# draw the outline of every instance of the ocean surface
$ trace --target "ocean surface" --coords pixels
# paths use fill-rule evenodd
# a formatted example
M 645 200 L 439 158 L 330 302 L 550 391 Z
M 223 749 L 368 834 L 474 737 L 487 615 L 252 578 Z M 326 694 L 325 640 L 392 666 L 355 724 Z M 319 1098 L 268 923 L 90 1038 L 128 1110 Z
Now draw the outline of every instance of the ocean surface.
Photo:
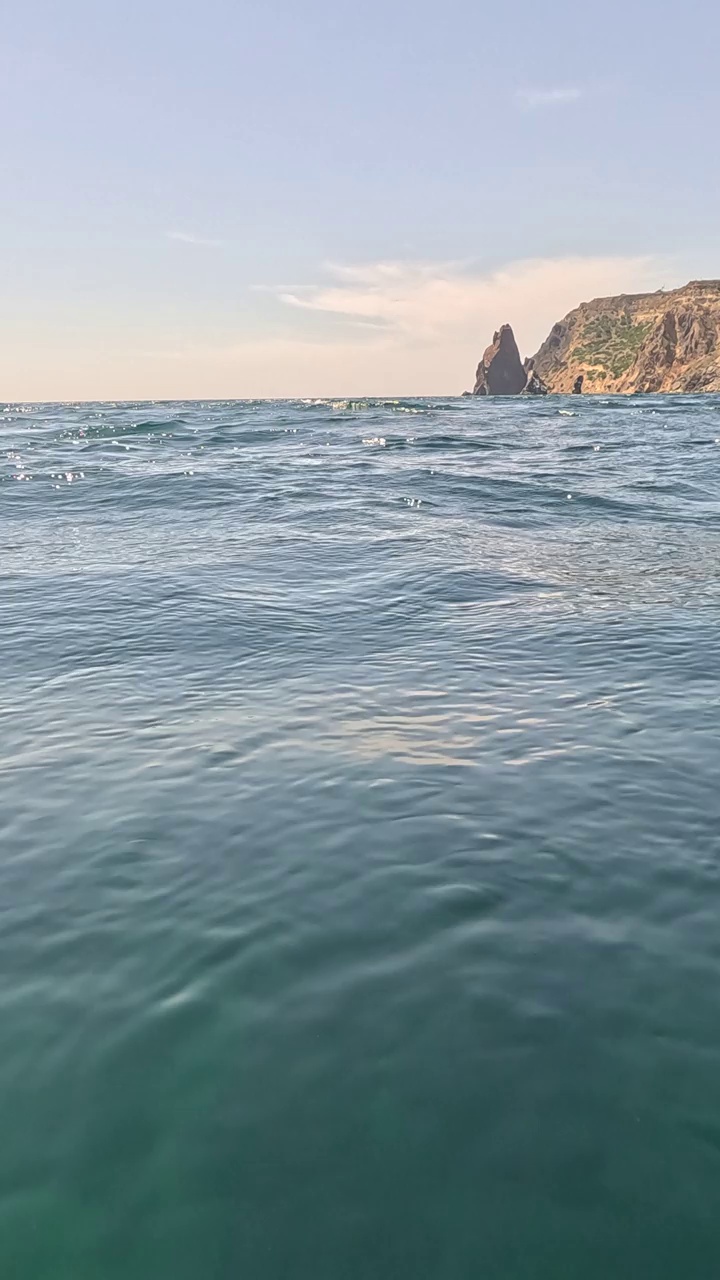
M 0 655 L 0 1275 L 7 1280 L 717 1280 L 720 1264 L 720 397 L 557 399 L 0 405 Z

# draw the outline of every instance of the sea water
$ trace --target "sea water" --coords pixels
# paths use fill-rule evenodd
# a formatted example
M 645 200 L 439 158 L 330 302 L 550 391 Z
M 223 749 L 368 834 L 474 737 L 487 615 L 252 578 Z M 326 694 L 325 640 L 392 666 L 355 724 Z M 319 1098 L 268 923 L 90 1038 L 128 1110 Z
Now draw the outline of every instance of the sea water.
M 8 405 L 0 412 L 1 691 L 0 696 L 0 1271 L 5 1280 L 706 1280 L 720 1274 L 720 396 L 618 398 Z

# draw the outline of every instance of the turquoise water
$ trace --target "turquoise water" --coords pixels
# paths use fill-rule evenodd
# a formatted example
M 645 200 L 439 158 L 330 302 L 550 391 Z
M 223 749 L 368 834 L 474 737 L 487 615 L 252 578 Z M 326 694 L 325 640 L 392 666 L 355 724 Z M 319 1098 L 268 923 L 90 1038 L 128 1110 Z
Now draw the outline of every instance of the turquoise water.
M 7 406 L 0 416 L 0 546 L 2 553 L 0 864 L 0 1273 L 4 1280 L 371 1280 L 713 1279 L 720 1269 L 720 820 L 718 692 L 720 653 L 720 397 L 627 399 Z

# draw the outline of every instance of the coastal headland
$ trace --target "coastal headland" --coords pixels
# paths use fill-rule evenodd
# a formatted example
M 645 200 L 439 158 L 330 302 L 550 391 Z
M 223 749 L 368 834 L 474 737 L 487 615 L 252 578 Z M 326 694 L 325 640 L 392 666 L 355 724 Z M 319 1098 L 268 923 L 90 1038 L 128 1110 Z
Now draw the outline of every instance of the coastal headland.
M 473 395 L 604 393 L 622 394 L 720 392 L 720 280 L 693 281 L 675 290 L 641 294 L 623 294 L 582 303 L 555 324 L 535 355 L 522 361 L 511 326 L 503 324 L 484 353 L 477 370 Z

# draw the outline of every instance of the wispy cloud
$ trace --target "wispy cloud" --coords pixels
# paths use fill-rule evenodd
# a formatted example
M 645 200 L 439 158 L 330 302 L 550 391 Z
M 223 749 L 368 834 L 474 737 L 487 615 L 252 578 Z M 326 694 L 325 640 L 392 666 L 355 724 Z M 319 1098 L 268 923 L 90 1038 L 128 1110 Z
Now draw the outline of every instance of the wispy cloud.
M 166 231 L 167 238 L 174 241 L 195 246 L 206 247 L 219 247 L 222 243 L 220 240 L 207 238 L 179 230 Z
M 299 288 L 278 287 L 276 296 L 285 306 L 324 314 L 339 336 L 338 319 L 376 330 L 378 340 L 439 352 L 455 343 L 480 343 L 502 322 L 511 321 L 527 352 L 540 342 L 553 322 L 582 300 L 623 290 L 653 287 L 659 265 L 650 257 L 577 258 L 520 260 L 486 274 L 459 262 L 412 262 L 390 261 L 357 265 L 329 265 L 326 269 L 327 282 Z
M 568 105 L 579 100 L 582 96 L 582 90 L 576 87 L 550 87 L 548 88 L 525 88 L 517 90 L 515 97 L 520 106 L 527 110 L 531 110 L 548 107 Z

